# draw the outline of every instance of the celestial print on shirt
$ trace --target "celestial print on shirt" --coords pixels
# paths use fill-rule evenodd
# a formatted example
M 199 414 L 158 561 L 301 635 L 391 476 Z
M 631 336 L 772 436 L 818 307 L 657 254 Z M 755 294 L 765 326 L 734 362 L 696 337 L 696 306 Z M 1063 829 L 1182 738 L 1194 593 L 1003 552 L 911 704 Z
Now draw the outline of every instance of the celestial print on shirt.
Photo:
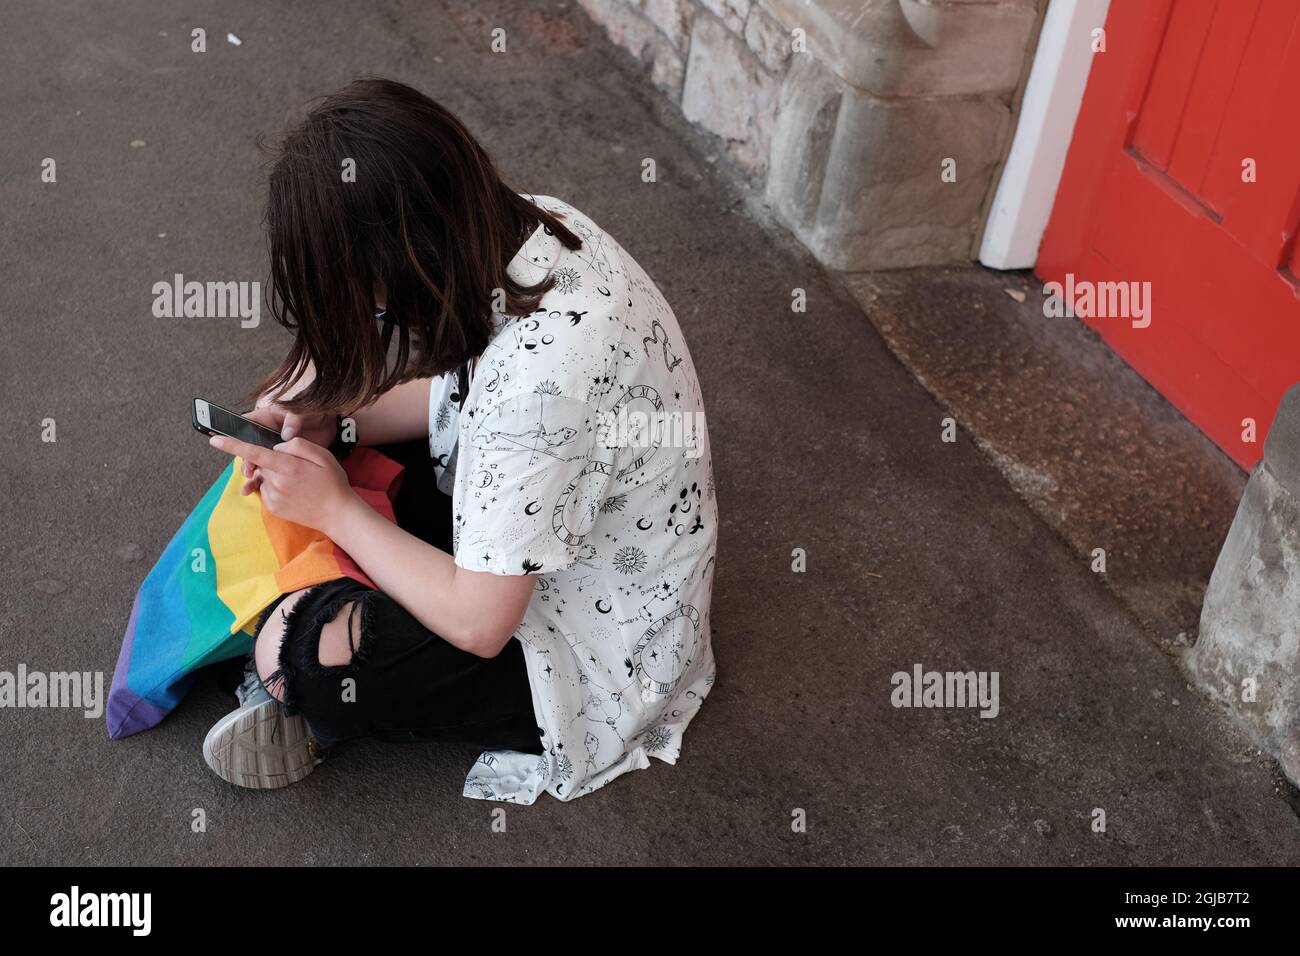
M 650 755 L 671 764 L 680 754 L 682 736 L 713 683 L 715 668 L 710 639 L 709 613 L 718 521 L 701 387 L 676 318 L 654 283 L 620 245 L 582 213 L 557 199 L 531 196 L 584 241 L 581 250 L 567 250 L 543 224 L 526 241 L 507 268 L 513 279 L 528 285 L 554 275 L 555 283 L 530 316 L 495 315 L 496 334 L 466 377 L 456 372 L 432 380 L 429 439 L 440 489 L 454 497 L 454 560 L 466 570 L 506 575 L 537 574 L 536 587 L 516 636 L 523 645 L 543 754 L 483 753 L 465 780 L 466 797 L 532 804 L 544 790 L 564 801 L 586 794 L 629 770 L 647 768 Z M 612 420 L 634 423 L 614 441 L 606 427 Z M 646 424 L 682 422 L 677 429 Z

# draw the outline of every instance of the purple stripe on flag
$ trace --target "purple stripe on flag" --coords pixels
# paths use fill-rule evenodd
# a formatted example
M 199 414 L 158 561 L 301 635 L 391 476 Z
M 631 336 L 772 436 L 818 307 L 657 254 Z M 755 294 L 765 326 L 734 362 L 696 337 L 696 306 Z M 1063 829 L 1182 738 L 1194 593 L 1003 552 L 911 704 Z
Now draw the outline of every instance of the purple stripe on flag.
M 140 596 L 136 593 L 123 643 L 114 673 L 106 709 L 106 723 L 110 739 L 119 739 L 155 726 L 167 715 L 168 710 L 153 705 L 129 689 L 127 682 L 127 677 L 137 623 Z

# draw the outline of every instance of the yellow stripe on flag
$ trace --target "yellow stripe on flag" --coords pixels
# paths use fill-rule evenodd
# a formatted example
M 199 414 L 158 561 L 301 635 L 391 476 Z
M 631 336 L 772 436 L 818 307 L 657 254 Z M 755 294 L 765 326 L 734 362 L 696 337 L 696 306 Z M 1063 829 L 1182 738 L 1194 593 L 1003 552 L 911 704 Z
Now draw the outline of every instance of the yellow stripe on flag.
M 279 595 L 275 577 L 281 562 L 265 530 L 260 499 L 257 495 L 241 496 L 240 492 L 243 482 L 241 458 L 235 458 L 230 477 L 208 522 L 208 537 L 217 576 L 217 595 L 235 617 L 229 632 L 233 633 L 255 622 L 257 615 Z

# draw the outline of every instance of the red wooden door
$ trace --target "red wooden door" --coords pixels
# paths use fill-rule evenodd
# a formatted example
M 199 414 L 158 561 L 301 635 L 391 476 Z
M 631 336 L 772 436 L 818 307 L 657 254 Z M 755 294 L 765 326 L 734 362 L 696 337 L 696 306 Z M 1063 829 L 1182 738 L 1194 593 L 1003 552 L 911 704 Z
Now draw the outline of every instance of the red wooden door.
M 1046 281 L 1103 282 L 1150 282 L 1150 325 L 1114 316 L 1085 318 L 1109 344 L 1243 467 L 1255 465 L 1282 393 L 1300 378 L 1300 255 L 1295 238 L 1300 221 L 1300 8 L 1299 0 L 1112 0 L 1105 31 L 1106 51 L 1096 54 L 1036 270 Z M 1244 418 L 1257 422 L 1257 442 L 1243 441 Z

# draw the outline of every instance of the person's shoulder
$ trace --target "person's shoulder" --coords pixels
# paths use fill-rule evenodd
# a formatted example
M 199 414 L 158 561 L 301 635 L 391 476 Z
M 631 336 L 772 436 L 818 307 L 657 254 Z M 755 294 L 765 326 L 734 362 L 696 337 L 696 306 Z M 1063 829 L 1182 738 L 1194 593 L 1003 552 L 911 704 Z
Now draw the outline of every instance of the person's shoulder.
M 542 308 L 529 316 L 509 318 L 495 336 L 484 355 L 488 367 L 498 371 L 511 388 L 577 397 L 589 396 L 594 383 L 607 374 L 609 346 L 605 327 L 610 321 L 608 313 L 598 308 L 585 308 L 583 303 L 571 297 L 549 302 L 544 296 Z
M 629 299 L 626 269 L 616 244 L 572 204 L 553 196 L 520 193 L 541 208 L 556 215 L 583 242 L 579 249 L 570 249 L 547 235 L 545 249 L 540 251 L 526 243 L 521 253 L 534 267 L 529 277 L 534 281 L 550 280 L 550 288 L 544 293 L 535 311 L 525 316 L 504 316 L 486 357 L 518 388 L 558 389 L 563 395 L 588 394 L 610 375 L 608 368 Z
M 548 195 L 520 193 L 541 209 L 555 215 L 566 227 L 583 241 L 584 248 L 595 248 L 597 253 L 609 237 L 593 218 L 573 204 L 563 199 Z

